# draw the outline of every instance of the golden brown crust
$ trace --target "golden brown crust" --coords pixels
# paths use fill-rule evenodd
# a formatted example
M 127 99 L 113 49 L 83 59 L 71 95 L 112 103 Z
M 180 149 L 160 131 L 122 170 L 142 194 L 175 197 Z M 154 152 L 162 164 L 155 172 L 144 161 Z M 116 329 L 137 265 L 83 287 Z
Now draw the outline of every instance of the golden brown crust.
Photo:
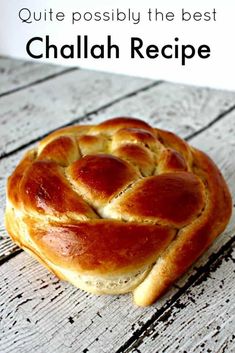
M 69 136 L 59 136 L 47 144 L 38 156 L 37 160 L 51 160 L 64 167 L 70 164 L 74 161 L 78 159 L 80 157 L 77 144 L 76 143 L 75 139 Z
M 88 222 L 82 222 L 70 224 L 65 224 L 51 223 L 49 228 L 44 227 L 40 228 L 40 224 L 31 223 L 29 227 L 29 233 L 32 239 L 42 251 L 47 258 L 52 262 L 83 273 L 87 273 L 98 274 L 107 273 L 111 274 L 127 272 L 136 268 L 136 266 L 141 268 L 154 262 L 156 255 L 164 249 L 168 245 L 175 234 L 175 231 L 169 227 L 131 222 L 127 225 L 125 222 L 110 220 L 95 220 Z
M 190 146 L 176 135 L 167 131 L 153 128 L 141 120 L 122 117 L 109 120 L 95 126 L 81 126 L 64 128 L 53 133 L 41 141 L 38 148 L 28 152 L 9 179 L 7 189 L 7 206 L 5 218 L 6 227 L 13 240 L 36 257 L 61 278 L 66 279 L 83 289 L 97 293 L 123 293 L 134 289 L 134 299 L 137 304 L 145 306 L 154 302 L 201 255 L 210 244 L 225 228 L 231 214 L 231 196 L 221 173 L 208 156 Z
M 85 194 L 89 201 L 95 204 L 99 201 L 102 203 L 107 202 L 119 193 L 138 177 L 138 175 L 134 169 L 124 161 L 119 158 L 106 154 L 98 154 L 94 155 L 88 155 L 73 163 L 68 169 L 67 173 L 68 175 L 76 186 L 81 189 L 81 192 Z
M 135 118 L 123 117 L 116 117 L 118 118 L 113 118 L 105 121 L 96 126 L 95 126 L 90 130 L 94 133 L 97 133 L 112 134 L 122 129 L 123 128 L 132 128 L 143 129 L 147 131 L 152 131 L 152 128 L 145 122 L 141 120 Z
M 178 172 L 176 173 L 166 173 L 159 175 L 146 178 L 137 183 L 111 206 L 114 212 L 121 214 L 123 218 L 131 220 L 135 219 L 143 222 L 147 220 L 169 225 L 173 227 L 180 228 L 191 222 L 200 213 L 204 206 L 204 188 L 203 184 L 198 177 L 191 173 L 183 172 Z
M 113 154 L 118 157 L 129 162 L 140 171 L 140 173 L 144 175 L 145 176 L 151 175 L 154 171 L 155 167 L 155 162 L 153 154 L 146 148 L 142 146 L 138 146 L 137 144 L 129 143 L 125 143 L 127 144 L 123 144 L 115 149 L 114 148 Z
M 13 173 L 8 179 L 7 186 L 7 200 L 9 200 L 16 208 L 20 208 L 21 202 L 21 200 L 19 192 L 20 188 L 19 188 L 22 177 L 23 177 L 27 170 L 31 165 L 34 160 L 36 151 L 32 150 L 28 152 L 27 152 L 22 160 L 16 168 Z
M 77 217 L 82 216 L 88 219 L 93 217 L 93 211 L 78 194 L 73 191 L 64 176 L 61 168 L 54 162 L 37 160 L 30 165 L 21 180 L 19 188 L 19 196 L 23 205 L 24 211 L 27 213 L 34 213 L 54 216 L 58 217 L 66 215 L 69 219 L 69 215 L 72 214 Z

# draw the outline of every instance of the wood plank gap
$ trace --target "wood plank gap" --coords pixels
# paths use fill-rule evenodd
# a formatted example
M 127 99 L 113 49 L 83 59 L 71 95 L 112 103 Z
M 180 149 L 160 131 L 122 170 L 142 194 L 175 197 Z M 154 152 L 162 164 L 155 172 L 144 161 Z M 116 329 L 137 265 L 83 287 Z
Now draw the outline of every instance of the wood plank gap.
M 227 243 L 223 245 L 217 253 L 213 253 L 209 258 L 208 262 L 204 265 L 198 268 L 197 269 L 196 273 L 192 275 L 181 289 L 168 301 L 165 304 L 162 308 L 156 311 L 153 315 L 141 328 L 136 330 L 133 334 L 115 353 L 128 353 L 130 349 L 134 348 L 134 345 L 138 345 L 139 340 L 141 340 L 141 337 L 148 328 L 151 325 L 159 319 L 163 314 L 164 316 L 165 311 L 169 309 L 193 284 L 201 279 L 208 273 L 210 269 L 213 265 L 218 259 L 220 257 L 224 256 L 224 254 L 230 250 L 235 242 L 235 236 L 233 236 Z
M 141 92 L 147 91 L 148 90 L 164 82 L 165 81 L 154 81 L 154 82 L 144 87 L 127 94 L 119 98 L 115 99 L 108 103 L 88 113 L 81 117 L 76 118 L 72 120 L 68 123 L 62 125 L 56 128 L 59 129 L 81 122 L 85 121 L 83 120 L 89 121 L 90 116 L 98 113 L 102 110 L 108 108 L 114 104 L 118 103 L 123 100 L 127 99 L 136 95 Z M 56 130 L 52 130 L 42 135 L 34 139 L 33 139 L 26 143 L 14 149 L 9 152 L 0 154 L 0 160 L 8 157 L 25 148 L 42 139 L 51 133 Z
M 25 85 L 23 85 L 14 89 L 5 92 L 0 94 L 0 98 L 17 92 L 28 88 L 44 82 L 46 81 L 71 72 L 79 70 L 79 68 L 75 67 L 71 67 L 73 68 L 68 68 L 61 71 L 57 73 L 49 75 L 43 78 L 36 80 L 35 81 Z
M 211 265 L 209 268 L 207 273 L 203 273 L 193 284 L 192 287 L 195 287 L 199 285 L 206 280 L 209 274 L 212 278 L 211 274 L 215 272 L 221 266 L 219 265 L 223 263 L 223 261 L 227 262 L 228 260 L 229 259 L 233 261 L 232 255 L 233 251 L 233 247 L 232 247 L 225 249 L 225 252 L 218 257 L 216 259 Z M 148 327 L 144 333 L 125 351 L 125 353 L 136 352 L 142 352 L 139 348 L 144 341 L 145 337 L 151 337 L 151 331 L 153 332 L 154 328 L 156 328 L 155 324 L 159 324 L 155 321 L 153 324 Z M 172 309 L 175 310 L 171 307 L 169 308 L 168 308 L 164 314 L 159 317 L 159 321 L 163 322 L 167 322 L 170 318 L 171 317 Z M 182 309 L 179 307 L 183 304 L 180 304 L 180 298 L 175 302 L 177 308 Z M 169 345 L 162 350 L 162 352 L 166 352 Z M 219 328 L 217 328 L 217 332 L 213 335 L 217 335 L 219 332 Z M 232 336 L 232 332 L 229 331 L 231 335 Z M 194 299 L 192 299 L 193 301 L 194 303 Z M 195 300 L 196 302 L 196 297 Z
M 9 260 L 13 258 L 24 251 L 24 250 L 20 248 L 15 248 L 13 252 L 7 255 L 2 258 L 0 258 L 0 266 L 4 263 L 9 261 Z
M 234 105 L 222 113 L 220 114 L 214 119 L 209 123 L 200 129 L 189 135 L 184 138 L 187 142 L 188 141 L 195 137 L 201 133 L 208 129 L 216 123 L 222 119 L 228 114 L 232 112 L 235 108 L 235 105 Z

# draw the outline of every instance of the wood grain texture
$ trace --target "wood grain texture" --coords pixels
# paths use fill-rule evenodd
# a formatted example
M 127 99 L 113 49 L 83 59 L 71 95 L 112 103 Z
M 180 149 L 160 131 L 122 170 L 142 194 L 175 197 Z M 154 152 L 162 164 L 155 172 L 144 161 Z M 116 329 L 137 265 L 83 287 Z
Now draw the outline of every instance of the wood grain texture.
M 1 303 L 0 308 L 1 321 L 0 346 L 4 352 L 19 351 L 30 352 L 33 346 L 35 352 L 83 352 L 87 349 L 91 352 L 114 352 L 123 341 L 125 334 L 131 334 L 136 327 L 141 326 L 143 320 L 152 314 L 153 308 L 144 309 L 137 308 L 131 303 L 128 295 L 119 296 L 102 296 L 98 297 L 85 293 L 66 283 L 59 281 L 39 264 L 26 254 L 22 253 L 0 267 L 0 298 Z
M 86 294 L 65 283 L 60 282 L 35 261 L 23 253 L 0 267 L 1 304 L 0 309 L 1 320 L 0 347 L 3 352 L 31 352 L 33 347 L 34 352 L 109 352 L 115 352 L 120 348 L 120 344 L 125 342 L 125 337 L 139 329 L 150 316 L 158 313 L 169 297 L 157 304 L 154 309 L 150 308 L 144 310 L 131 305 L 128 296 L 98 297 Z M 160 334 L 153 343 L 147 341 L 144 352 L 162 352 L 162 350 L 152 350 L 151 347 L 166 347 L 171 343 L 174 348 L 178 346 L 173 343 L 185 345 L 191 339 L 194 345 L 201 345 L 208 338 L 207 345 L 211 344 L 209 338 L 220 330 L 218 340 L 213 340 L 213 352 L 219 351 L 222 342 L 227 342 L 231 345 L 231 323 L 234 313 L 231 309 L 234 287 L 234 277 L 230 260 L 228 265 L 219 267 L 217 260 L 213 267 L 218 269 L 215 279 L 210 283 L 212 271 L 202 277 L 187 291 L 181 297 L 172 308 L 168 310 L 155 323 L 160 328 L 151 326 L 147 333 L 156 335 L 160 330 Z M 143 338 L 137 339 L 136 343 L 144 342 L 147 336 Z M 174 320 L 179 319 L 179 326 L 174 325 Z M 181 315 L 182 309 L 186 310 Z M 228 258 L 226 253 L 225 262 Z M 168 334 L 164 335 L 166 329 Z M 195 332 L 192 325 L 195 325 Z M 226 302 L 228 298 L 231 302 Z M 218 315 L 213 314 L 218 311 Z M 208 320 L 207 325 L 204 320 Z M 172 295 L 172 291 L 168 295 Z M 174 352 L 178 350 L 170 350 Z
M 100 121 L 114 116 L 129 115 L 148 119 L 153 125 L 176 131 L 184 137 L 194 133 L 205 127 L 220 115 L 235 105 L 235 93 L 168 83 L 164 83 L 148 89 L 143 88 L 150 86 L 152 81 L 140 79 L 135 79 L 123 76 L 99 73 L 94 73 L 87 71 L 78 71 L 75 76 L 74 72 L 36 86 L 35 88 L 31 87 L 27 91 L 19 92 L 13 96 L 1 100 L 0 122 L 3 115 L 4 129 L 0 129 L 0 155 L 7 153 L 63 125 L 69 124 L 74 120 L 78 122 Z M 141 92 L 134 93 L 135 89 Z M 41 96 L 38 102 L 37 96 Z M 131 91 L 135 94 L 130 95 Z
M 208 126 L 222 114 L 235 106 L 235 92 L 231 92 L 178 84 L 164 82 L 159 85 L 143 92 L 140 92 L 134 96 L 124 99 L 119 102 L 99 111 L 98 114 L 91 115 L 90 118 L 97 117 L 97 122 L 118 115 L 130 115 L 142 119 L 146 119 L 154 126 L 174 131 L 182 137 L 185 138 L 192 135 Z
M 85 116 L 90 112 L 94 111 L 138 90 L 144 89 L 150 85 L 154 84 L 152 80 L 137 78 L 131 78 L 126 76 L 97 72 L 86 70 L 78 70 L 74 71 L 17 92 L 1 98 L 0 103 L 0 156 L 34 140 L 61 126 L 65 125 L 75 120 Z
M 69 70 L 64 67 L 55 65 L 44 64 L 44 65 L 38 63 L 20 60 L 10 59 L 11 58 L 0 57 L 0 96 L 4 94 L 9 93 L 41 80 L 63 72 Z
M 12 242 L 12 240 L 8 236 L 7 234 L 4 236 L 0 236 L 0 265 L 2 260 L 9 258 L 8 257 L 11 255 L 18 252 L 20 250 L 18 246 Z M 0 228 L 0 233 L 5 233 L 4 225 L 2 224 Z
M 182 287 L 191 287 L 198 277 L 207 270 L 201 269 L 210 259 L 214 260 L 222 247 L 231 239 L 235 232 L 235 217 L 233 217 L 229 227 L 195 265 L 184 278 L 153 306 L 144 310 L 133 306 L 128 295 L 120 296 L 106 296 L 98 297 L 87 294 L 66 283 L 58 282 L 54 276 L 50 274 L 39 264 L 23 252 L 0 267 L 0 283 L 2 304 L 1 309 L 2 322 L 1 345 L 5 352 L 30 352 L 34 346 L 36 352 L 74 352 L 78 351 L 85 352 L 99 352 L 122 351 L 128 341 L 128 346 L 138 341 L 139 336 L 153 320 L 155 315 L 158 319 L 159 312 L 164 312 L 172 306 L 175 300 L 182 292 Z M 235 196 L 234 168 L 235 161 L 232 157 L 235 152 L 234 132 L 235 128 L 235 112 L 232 112 L 206 130 L 191 140 L 193 145 L 201 148 L 210 154 L 222 169 L 232 192 Z M 19 156 L 15 155 L 1 161 L 4 170 L 3 175 L 7 174 L 8 169 L 12 167 Z M 229 340 L 227 331 L 223 330 L 223 334 Z M 218 301 L 218 291 L 213 300 Z M 212 347 L 220 347 L 221 341 L 220 339 L 218 345 Z M 190 296 L 184 302 L 190 302 Z M 180 336 L 179 330 L 174 336 Z M 226 277 L 223 271 L 221 278 Z M 192 316 L 196 312 L 192 309 Z M 225 309 L 225 313 L 231 313 Z M 157 318 L 154 322 L 158 322 Z
M 159 352 L 173 353 L 177 352 L 181 353 L 185 352 L 189 353 L 218 352 L 235 352 L 235 304 L 234 300 L 235 294 L 235 249 L 231 248 L 222 256 L 217 259 L 209 269 L 207 274 L 202 276 L 176 301 L 172 307 L 165 311 L 163 315 L 146 330 L 143 336 L 140 336 L 133 346 L 126 350 L 126 352 L 152 353 Z

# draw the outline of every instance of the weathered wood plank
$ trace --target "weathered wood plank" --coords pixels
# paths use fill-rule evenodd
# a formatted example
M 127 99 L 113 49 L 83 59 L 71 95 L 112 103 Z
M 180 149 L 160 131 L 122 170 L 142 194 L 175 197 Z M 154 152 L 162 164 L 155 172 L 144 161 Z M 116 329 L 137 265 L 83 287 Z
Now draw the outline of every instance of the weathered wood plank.
M 89 352 L 113 352 L 118 346 L 120 332 L 131 331 L 131 323 L 136 322 L 137 328 L 141 323 L 141 318 L 151 315 L 152 307 L 145 310 L 132 306 L 128 295 L 120 296 L 106 296 L 98 297 L 87 294 L 66 283 L 60 282 L 52 275 L 47 272 L 43 267 L 25 253 L 22 253 L 0 267 L 0 314 L 1 318 L 0 348 L 5 352 L 16 351 L 24 348 L 25 353 L 30 352 L 34 346 L 34 352 L 77 352 L 81 352 L 86 349 L 89 343 L 95 343 L 95 348 L 89 348 Z M 108 342 L 104 342 L 103 334 L 108 335 Z M 99 335 L 101 338 L 102 344 L 99 344 Z
M 106 352 L 115 351 L 119 348 L 122 341 L 124 332 L 130 334 L 143 325 L 146 318 L 155 313 L 160 309 L 160 301 L 154 311 L 149 308 L 144 310 L 137 308 L 130 304 L 128 296 L 116 297 L 95 297 L 84 293 L 67 284 L 59 282 L 36 262 L 25 254 L 21 254 L 9 262 L 10 266 L 3 265 L 0 269 L 1 298 L 4 304 L 0 306 L 1 324 L 0 347 L 5 352 L 15 352 L 21 349 L 26 353 L 34 348 L 34 352 L 55 352 L 81 352 L 87 349 L 91 352 Z M 211 285 L 206 286 L 206 293 L 212 303 L 214 312 L 218 309 L 221 298 L 227 299 L 229 293 L 226 283 L 232 284 L 231 266 L 219 273 L 219 277 L 225 284 L 223 293 L 219 292 L 220 283 L 216 282 Z M 195 311 L 205 315 L 199 303 L 198 311 L 196 304 L 192 305 L 191 301 L 198 298 L 197 292 L 192 292 L 196 286 L 200 292 L 204 291 L 205 287 L 196 283 L 191 292 L 190 290 L 180 299 L 190 310 L 183 315 L 199 320 L 199 326 L 201 317 L 195 316 Z M 181 338 L 181 329 L 177 327 L 174 331 L 168 328 L 169 333 L 172 332 L 174 337 L 177 341 L 185 338 L 185 329 Z M 215 333 L 214 322 L 209 321 L 207 329 L 208 335 Z M 230 312 L 225 305 L 224 312 L 229 316 Z M 159 341 L 166 344 L 168 336 L 164 342 L 163 338 Z M 179 309 L 178 301 L 173 310 L 173 314 L 175 307 Z M 162 328 L 160 337 L 165 335 Z M 146 352 L 151 352 L 147 344 Z M 211 292 L 210 288 L 214 289 L 215 293 Z M 175 320 L 178 314 L 176 309 Z M 226 336 L 227 330 L 222 334 Z M 158 322 L 162 323 L 163 317 Z M 27 276 L 24 275 L 27 268 Z M 201 341 L 196 340 L 195 344 Z
M 221 114 L 235 106 L 235 92 L 231 92 L 199 87 L 163 82 L 162 84 L 140 93 L 132 97 L 128 98 L 99 111 L 97 114 L 91 115 L 91 118 L 97 115 L 97 121 L 101 121 L 110 117 L 118 115 L 133 116 L 146 119 L 154 126 L 174 131 L 184 138 L 193 134 L 209 125 Z
M 53 65 L 47 64 L 41 64 L 33 62 L 26 61 L 13 59 L 10 58 L 0 57 L 0 96 L 9 92 L 17 90 L 35 82 L 39 81 L 54 75 L 64 72 L 68 71 L 69 69 L 62 66 Z
M 152 80 L 137 78 L 132 78 L 125 76 L 86 70 L 78 70 L 54 78 L 10 95 L 2 97 L 0 101 L 0 156 L 34 140 L 56 128 L 68 124 L 72 120 L 81 117 L 129 94 L 155 84 Z
M 58 281 L 34 260 L 23 252 L 0 267 L 0 287 L 2 291 L 1 299 L 4 304 L 1 315 L 3 319 L 2 346 L 5 352 L 16 351 L 23 347 L 26 353 L 36 346 L 36 352 L 52 352 L 56 350 L 60 352 L 74 352 L 89 349 L 89 352 L 106 352 L 115 351 L 135 335 L 138 339 L 138 334 L 149 321 L 151 322 L 154 315 L 165 306 L 169 308 L 173 303 L 172 298 L 181 290 L 175 286 L 160 300 L 153 306 L 144 310 L 134 307 L 128 295 L 109 297 L 96 297 L 82 292 L 67 284 Z M 235 153 L 234 133 L 235 129 L 235 112 L 233 112 L 193 139 L 192 143 L 208 152 L 220 166 L 229 184 L 231 191 L 235 195 L 234 171 L 235 161 L 231 156 Z M 216 243 L 202 257 L 185 277 L 187 281 L 191 274 L 197 272 L 199 267 L 208 261 L 208 255 L 220 250 L 234 234 L 235 224 L 234 216 L 228 231 L 221 235 Z M 11 164 L 8 160 L 18 157 L 14 156 L 1 161 L 1 163 L 8 161 L 3 168 L 5 174 Z M 192 308 L 192 316 L 195 314 Z
M 223 256 L 219 257 L 215 263 L 211 266 L 207 274 L 202 276 L 176 301 L 174 305 L 164 312 L 164 314 L 155 322 L 149 326 L 145 332 L 126 352 L 136 352 L 147 353 L 154 352 L 181 353 L 185 352 L 189 353 L 216 352 L 235 352 L 235 304 L 234 300 L 235 294 L 235 249 L 229 249 Z
M 148 85 L 152 81 L 140 79 L 135 79 L 123 76 L 91 72 L 82 70 L 76 73 L 71 73 L 28 89 L 0 100 L 1 109 L 0 116 L 5 126 L 0 131 L 0 154 L 5 154 L 37 138 L 62 125 L 66 124 L 102 107 L 107 103 Z M 141 118 L 147 116 L 153 125 L 175 130 L 176 125 L 181 136 L 185 136 L 195 132 L 209 124 L 212 120 L 235 104 L 235 93 L 167 83 L 160 85 L 117 102 L 117 103 L 100 110 L 96 117 L 98 121 L 117 115 L 133 115 Z M 92 114 L 89 119 L 93 118 Z
M 0 236 L 0 262 L 5 259 L 10 255 L 16 253 L 14 252 L 18 252 L 19 248 L 16 244 L 14 244 L 10 238 L 11 237 L 5 236 Z M 4 225 L 1 226 L 2 231 L 0 230 L 1 233 L 6 231 L 4 229 L 3 231 Z

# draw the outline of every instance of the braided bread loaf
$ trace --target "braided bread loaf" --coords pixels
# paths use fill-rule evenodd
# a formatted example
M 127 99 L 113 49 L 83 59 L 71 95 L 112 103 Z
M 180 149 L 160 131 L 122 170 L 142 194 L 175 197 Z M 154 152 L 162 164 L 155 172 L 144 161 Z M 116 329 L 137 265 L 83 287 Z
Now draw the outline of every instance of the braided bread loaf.
M 174 134 L 163 130 L 153 128 L 143 121 L 129 118 L 115 118 L 94 126 L 73 126 L 56 131 L 42 140 L 37 148 L 29 151 L 9 178 L 7 188 L 7 204 L 5 218 L 6 227 L 13 240 L 21 247 L 33 255 L 60 278 L 67 280 L 83 290 L 98 294 L 115 294 L 133 291 L 135 304 L 144 306 L 153 303 L 177 278 L 181 276 L 218 235 L 223 231 L 231 215 L 231 197 L 225 182 L 218 169 L 208 156 L 192 147 Z

